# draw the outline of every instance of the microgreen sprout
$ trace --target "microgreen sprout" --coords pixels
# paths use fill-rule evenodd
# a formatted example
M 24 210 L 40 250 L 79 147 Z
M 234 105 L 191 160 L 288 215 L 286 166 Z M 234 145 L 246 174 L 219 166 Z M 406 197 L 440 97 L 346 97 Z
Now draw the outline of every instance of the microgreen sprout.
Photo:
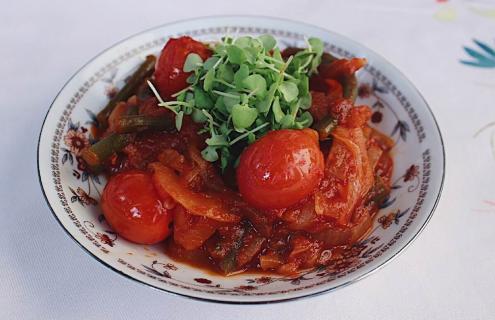
M 205 124 L 201 132 L 208 135 L 206 142 L 207 146 L 201 153 L 204 159 L 211 162 L 219 160 L 222 169 L 238 162 L 239 147 L 232 148 L 234 144 L 242 143 L 244 147 L 255 141 L 269 131 L 287 128 L 302 129 L 312 125 L 313 119 L 307 110 L 311 104 L 311 95 L 309 91 L 309 77 L 317 71 L 323 52 L 323 42 L 316 38 L 306 39 L 307 47 L 284 60 L 273 35 L 262 35 L 258 37 L 243 36 L 234 38 L 230 36 L 223 37 L 220 42 L 209 44 L 213 52 L 212 56 L 204 61 L 198 54 L 192 53 L 187 56 L 183 68 L 184 72 L 192 72 L 187 81 L 189 86 L 171 96 L 176 100 L 165 102 L 152 84 L 148 82 L 152 91 L 159 101 L 158 105 L 169 109 L 175 113 L 177 130 L 181 129 L 184 115 L 190 115 L 195 122 Z

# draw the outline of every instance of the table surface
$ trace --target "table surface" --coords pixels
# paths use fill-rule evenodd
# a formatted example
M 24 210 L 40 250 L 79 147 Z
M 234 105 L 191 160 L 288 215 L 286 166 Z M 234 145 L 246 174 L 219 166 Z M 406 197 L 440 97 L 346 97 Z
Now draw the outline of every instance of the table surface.
M 0 15 L 0 103 L 0 134 L 1 218 L 0 229 L 0 319 L 185 319 L 199 316 L 204 319 L 384 319 L 493 319 L 495 315 L 495 251 L 492 246 L 495 241 L 495 126 L 477 132 L 495 119 L 495 57 L 490 55 L 490 48 L 495 49 L 495 2 L 483 0 L 373 1 L 275 1 L 252 0 L 239 3 L 232 1 L 134 1 L 10 1 L 2 0 Z M 129 35 L 153 26 L 176 20 L 215 14 L 259 14 L 303 21 L 332 30 L 352 38 L 381 54 L 407 75 L 423 94 L 431 106 L 444 136 L 447 156 L 446 181 L 441 202 L 426 230 L 407 251 L 382 270 L 364 280 L 333 293 L 289 303 L 253 306 L 235 306 L 198 302 L 160 292 L 126 279 L 103 266 L 80 249 L 60 228 L 48 209 L 39 187 L 36 166 L 36 145 L 43 118 L 53 98 L 65 82 L 79 67 L 104 48 Z M 461 60 L 475 61 L 478 56 L 478 65 L 463 64 Z M 489 46 L 484 49 L 472 40 L 476 39 Z M 465 50 L 465 46 L 473 49 L 471 58 Z

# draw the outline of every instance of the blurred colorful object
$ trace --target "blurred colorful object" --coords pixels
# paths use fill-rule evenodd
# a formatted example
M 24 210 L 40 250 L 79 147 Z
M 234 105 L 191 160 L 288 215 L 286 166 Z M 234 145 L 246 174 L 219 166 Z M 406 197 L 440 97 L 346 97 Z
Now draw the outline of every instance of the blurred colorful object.
M 466 65 L 483 68 L 495 68 L 495 49 L 491 47 L 485 43 L 475 39 L 473 39 L 474 43 L 478 46 L 473 49 L 464 45 L 464 49 L 468 55 L 475 60 L 461 60 L 460 62 Z

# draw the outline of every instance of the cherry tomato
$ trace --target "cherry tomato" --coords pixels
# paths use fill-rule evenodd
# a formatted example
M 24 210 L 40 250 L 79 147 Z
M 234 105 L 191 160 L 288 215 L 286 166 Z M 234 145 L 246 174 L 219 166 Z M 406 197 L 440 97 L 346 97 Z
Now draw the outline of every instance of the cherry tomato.
M 319 147 L 316 132 L 310 129 L 298 130 L 285 130 L 272 131 L 245 149 L 241 156 L 239 165 L 237 169 L 237 180 L 240 192 L 243 197 L 250 205 L 262 209 L 274 209 L 285 208 L 294 204 L 308 196 L 318 185 L 323 176 L 324 168 L 324 159 Z
M 101 200 L 101 205 L 105 218 L 112 228 L 120 235 L 130 241 L 141 244 L 153 244 L 164 240 L 170 233 L 170 226 L 173 216 L 172 212 L 165 208 L 154 187 L 150 175 L 143 171 L 133 170 L 116 174 L 110 178 L 103 192 Z
M 154 73 L 155 81 L 159 91 L 163 98 L 170 99 L 171 95 L 183 89 L 187 86 L 186 80 L 191 73 L 187 73 L 183 71 L 184 62 L 190 53 L 197 53 L 204 61 L 211 55 L 211 51 L 202 43 L 194 40 L 188 36 L 184 36 L 179 38 L 171 38 L 164 47 L 156 64 Z

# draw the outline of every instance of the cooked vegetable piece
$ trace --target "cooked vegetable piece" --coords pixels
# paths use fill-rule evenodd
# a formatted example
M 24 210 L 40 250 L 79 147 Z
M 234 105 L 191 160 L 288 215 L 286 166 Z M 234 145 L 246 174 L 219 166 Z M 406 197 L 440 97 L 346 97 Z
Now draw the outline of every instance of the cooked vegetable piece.
M 161 163 L 173 169 L 183 175 L 186 170 L 190 170 L 190 166 L 186 161 L 185 157 L 176 150 L 174 149 L 165 149 L 159 154 L 158 159 Z
M 353 224 L 349 227 L 336 226 L 327 228 L 312 234 L 312 238 L 322 241 L 324 245 L 328 248 L 350 244 L 354 243 L 360 239 L 369 230 L 372 225 L 372 219 L 370 215 L 366 214 L 361 217 L 360 220 Z
M 288 224 L 287 225 L 290 230 L 312 230 L 314 225 L 319 223 L 317 216 L 315 212 L 315 203 L 313 198 L 312 198 L 300 205 L 291 208 L 287 210 L 283 213 L 281 219 Z
M 150 168 L 153 172 L 152 179 L 155 186 L 159 192 L 167 194 L 180 204 L 192 214 L 206 217 L 218 221 L 223 222 L 234 223 L 240 220 L 239 216 L 230 212 L 229 208 L 217 198 L 203 193 L 194 192 L 187 187 L 175 173 L 173 170 L 160 163 L 151 163 Z
M 112 155 L 121 150 L 132 140 L 132 134 L 111 134 L 92 145 L 82 150 L 81 156 L 92 171 L 96 173 L 103 169 L 104 162 L 108 160 Z
M 252 223 L 255 228 L 262 236 L 267 237 L 271 235 L 272 229 L 272 225 L 275 219 L 275 215 L 268 215 L 257 209 L 253 208 L 246 204 L 240 208 L 242 214 Z
M 247 235 L 245 235 L 242 245 L 238 252 L 236 261 L 238 269 L 243 268 L 253 261 L 256 256 L 261 252 L 263 244 L 265 243 L 266 239 L 255 232 L 254 229 L 250 229 Z
M 328 64 L 322 64 L 319 69 L 319 73 L 323 78 L 341 80 L 346 77 L 352 75 L 361 68 L 365 66 L 367 62 L 367 60 L 363 58 L 352 58 L 350 59 L 339 59 Z
M 261 255 L 259 259 L 260 261 L 260 266 L 262 270 L 266 271 L 270 270 L 274 270 L 281 266 L 284 262 L 282 256 L 274 251 L 270 251 Z
M 337 126 L 337 120 L 332 117 L 332 116 L 328 115 L 320 121 L 316 122 L 313 126 L 313 130 L 314 129 L 318 132 L 319 138 L 320 141 L 325 140 L 331 139 L 331 133 L 333 129 Z
M 364 198 L 373 184 L 373 174 L 368 160 L 366 148 L 366 141 L 363 132 L 361 128 L 349 129 L 339 126 L 332 132 L 333 140 L 333 144 L 326 161 L 325 173 L 325 177 L 320 188 L 315 194 L 315 207 L 316 213 L 333 219 L 339 224 L 345 226 L 349 224 L 353 211 L 360 200 Z
M 138 111 L 137 100 L 136 96 L 133 96 L 127 100 L 129 101 L 124 101 L 118 102 L 113 110 L 110 114 L 108 118 L 108 126 L 107 133 L 111 133 L 115 132 L 115 128 L 117 125 L 119 120 L 123 117 L 129 115 L 137 114 Z
M 317 263 L 318 259 L 323 248 L 320 242 L 310 239 L 301 235 L 296 235 L 293 237 L 291 237 L 290 244 L 291 250 L 287 258 L 287 260 L 284 264 L 277 268 L 277 271 L 282 274 L 288 274 L 288 275 L 297 273 L 300 268 L 305 269 L 314 267 Z
M 108 118 L 118 102 L 125 101 L 133 95 L 134 95 L 141 84 L 144 83 L 146 78 L 150 77 L 153 73 L 156 61 L 156 57 L 152 55 L 147 55 L 145 60 L 133 74 L 123 87 L 119 91 L 107 104 L 103 110 L 99 112 L 97 116 L 99 130 L 103 131 L 108 125 Z
M 175 127 L 170 117 L 153 117 L 141 115 L 127 115 L 129 116 L 124 116 L 119 119 L 115 127 L 115 133 L 130 133 L 142 131 L 151 129 L 156 130 L 160 130 L 171 129 Z
M 207 239 L 211 237 L 220 225 L 220 223 L 206 217 L 193 215 L 191 214 L 181 206 L 177 206 L 174 210 L 174 241 L 182 246 L 187 250 L 191 250 L 199 248 Z
M 244 236 L 246 232 L 245 228 L 241 227 L 236 233 L 231 246 L 229 250 L 223 259 L 219 262 L 219 266 L 222 271 L 226 274 L 230 274 L 234 272 L 238 269 L 237 262 L 237 256 L 240 249 L 242 245 Z
M 358 92 L 358 86 L 357 77 L 353 74 L 354 75 L 347 76 L 342 80 L 343 92 L 343 97 L 347 99 L 349 99 L 353 102 L 356 100 Z

